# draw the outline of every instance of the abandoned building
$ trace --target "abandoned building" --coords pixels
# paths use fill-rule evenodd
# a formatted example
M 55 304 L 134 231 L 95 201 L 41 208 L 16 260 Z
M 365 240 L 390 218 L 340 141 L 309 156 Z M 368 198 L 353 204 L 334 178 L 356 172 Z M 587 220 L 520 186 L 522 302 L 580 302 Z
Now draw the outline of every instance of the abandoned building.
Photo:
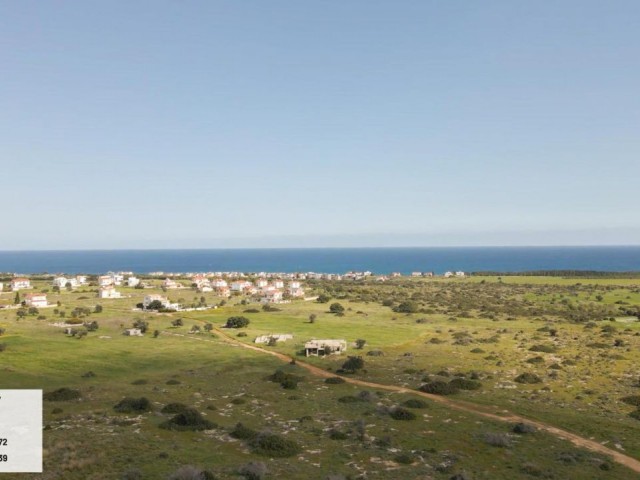
M 346 340 L 338 339 L 332 339 L 330 340 L 311 340 L 305 343 L 305 352 L 306 356 L 322 356 L 334 354 L 339 354 L 345 352 L 347 349 L 347 344 Z

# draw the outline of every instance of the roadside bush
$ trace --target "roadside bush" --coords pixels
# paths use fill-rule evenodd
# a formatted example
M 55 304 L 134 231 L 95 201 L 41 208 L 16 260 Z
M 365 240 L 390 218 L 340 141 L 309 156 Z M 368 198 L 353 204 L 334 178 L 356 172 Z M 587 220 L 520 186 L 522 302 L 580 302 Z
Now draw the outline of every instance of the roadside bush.
M 354 373 L 358 370 L 364 368 L 365 361 L 361 357 L 349 356 L 342 366 L 342 369 L 346 372 L 350 373 Z
M 170 403 L 166 405 L 161 409 L 161 413 L 168 414 L 175 414 L 184 412 L 188 407 L 185 404 L 177 402 L 175 403 Z
M 281 436 L 267 431 L 258 434 L 251 440 L 250 444 L 255 453 L 266 456 L 284 458 L 293 456 L 298 454 L 301 450 L 297 443 Z
M 64 387 L 51 392 L 45 392 L 43 395 L 43 400 L 48 401 L 69 401 L 79 399 L 81 396 L 80 391 Z
M 473 380 L 457 377 L 459 378 L 455 378 L 449 382 L 449 386 L 457 389 L 464 390 L 479 390 L 482 386 L 481 382 Z
M 512 428 L 513 433 L 522 434 L 526 434 L 533 433 L 537 430 L 536 429 L 533 425 L 521 422 L 514 425 L 513 430 Z
M 458 389 L 453 385 L 449 383 L 441 381 L 435 381 L 421 385 L 419 390 L 429 394 L 442 395 L 450 395 L 458 393 Z
M 171 379 L 166 382 L 166 385 L 178 385 L 182 383 L 179 380 L 175 379 Z
M 401 407 L 396 407 L 391 409 L 389 413 L 390 417 L 395 420 L 406 421 L 410 421 L 415 419 L 416 415 L 411 411 Z
M 160 424 L 160 428 L 178 431 L 194 431 L 209 430 L 217 427 L 216 424 L 207 420 L 196 410 L 192 408 L 188 408 L 170 419 Z
M 514 381 L 519 383 L 526 384 L 533 384 L 540 383 L 542 382 L 541 378 L 537 375 L 529 372 L 525 372 L 515 377 Z
M 446 343 L 446 341 L 435 337 L 434 337 L 429 340 L 429 343 L 434 344 L 441 344 Z
M 116 412 L 123 413 L 140 413 L 150 411 L 152 407 L 150 401 L 146 397 L 134 398 L 126 397 L 113 407 Z
M 343 378 L 339 377 L 331 377 L 325 379 L 324 383 L 329 384 L 341 384 L 345 383 L 345 380 Z
M 428 406 L 427 402 L 424 401 L 419 399 L 407 399 L 403 404 L 404 406 L 408 408 L 421 409 L 427 408 Z

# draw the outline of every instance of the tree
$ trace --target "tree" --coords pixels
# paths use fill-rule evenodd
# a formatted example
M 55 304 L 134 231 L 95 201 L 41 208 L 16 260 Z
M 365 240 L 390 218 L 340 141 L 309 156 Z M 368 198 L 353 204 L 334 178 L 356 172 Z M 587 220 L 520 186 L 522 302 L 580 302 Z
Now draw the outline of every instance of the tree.
M 68 291 L 72 291 L 73 288 L 71 282 L 67 282 L 65 286 L 67 290 Z
M 404 301 L 399 304 L 394 310 L 395 312 L 402 313 L 414 313 L 418 312 L 419 308 L 418 304 L 414 302 L 410 301 Z
M 6 329 L 4 328 L 0 328 L 0 336 L 2 336 L 6 331 Z
M 60 293 L 60 287 L 57 285 L 56 285 L 52 287 L 52 291 L 55 293 Z
M 362 339 L 358 339 L 354 342 L 356 343 L 356 348 L 358 349 L 362 349 L 366 344 L 366 340 Z
M 179 327 L 183 326 L 183 320 L 180 318 L 174 319 L 171 323 L 173 327 Z
M 329 295 L 325 294 L 320 294 L 317 299 L 317 302 L 320 303 L 327 303 L 329 302 L 331 298 Z
M 16 312 L 18 319 L 23 318 L 27 315 L 27 311 L 23 308 L 21 308 Z
M 365 361 L 361 357 L 349 356 L 342 366 L 342 368 L 345 372 L 354 373 L 358 370 L 364 368 Z
M 244 328 L 248 326 L 250 322 L 251 321 L 247 318 L 242 316 L 234 316 L 228 318 L 226 324 L 226 328 Z
M 154 338 L 156 338 L 160 335 L 160 331 L 158 330 L 154 330 L 153 335 Z
M 103 307 L 102 306 L 98 304 L 99 305 L 96 305 L 94 309 L 94 313 L 101 313 L 103 311 Z
M 309 323 L 314 324 L 317 318 L 317 315 L 315 314 L 310 314 L 309 317 Z
M 99 326 L 97 321 L 91 321 L 93 322 L 85 323 L 84 324 L 85 328 L 89 331 L 92 332 L 98 330 Z
M 213 325 L 210 323 L 206 323 L 204 326 L 204 331 L 207 332 L 211 332 L 213 329 Z
M 18 293 L 17 291 L 14 300 L 14 304 L 18 305 L 19 304 L 21 303 L 19 291 Z
M 151 310 L 160 310 L 164 308 L 164 307 L 163 303 L 159 300 L 154 300 L 148 304 L 146 308 L 146 309 Z
M 35 307 L 29 307 L 28 310 L 28 314 L 34 316 L 39 314 L 39 312 L 37 308 Z
M 330 305 L 329 310 L 332 313 L 338 314 L 340 313 L 344 313 L 345 309 L 340 303 L 334 303 Z
M 133 324 L 133 328 L 137 328 L 140 329 L 141 333 L 146 333 L 149 323 L 141 319 L 136 319 Z

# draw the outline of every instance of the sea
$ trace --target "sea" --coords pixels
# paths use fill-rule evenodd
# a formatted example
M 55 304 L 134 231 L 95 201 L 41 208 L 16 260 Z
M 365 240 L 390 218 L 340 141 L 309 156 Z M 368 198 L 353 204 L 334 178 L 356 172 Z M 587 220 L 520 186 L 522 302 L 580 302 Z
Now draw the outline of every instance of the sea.
M 506 272 L 521 272 L 545 270 L 570 270 L 616 272 L 640 271 L 640 246 L 564 246 L 560 247 L 438 247 L 390 248 L 289 248 L 267 249 L 180 249 L 144 250 L 0 251 L 0 272 L 31 274 L 38 273 L 81 273 L 94 274 L 111 271 L 131 271 L 137 273 L 164 272 L 182 273 L 191 272 L 297 272 L 342 273 L 350 271 L 370 271 L 376 274 L 388 274 L 392 272 L 407 274 L 416 271 L 441 274 L 447 271 L 479 272 L 483 271 Z

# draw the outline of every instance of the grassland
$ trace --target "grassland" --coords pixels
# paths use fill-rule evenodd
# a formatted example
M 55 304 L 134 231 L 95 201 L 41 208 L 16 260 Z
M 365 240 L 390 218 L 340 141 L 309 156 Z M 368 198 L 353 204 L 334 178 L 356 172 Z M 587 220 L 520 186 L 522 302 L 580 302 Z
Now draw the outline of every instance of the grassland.
M 210 470 L 218 478 L 242 478 L 237 470 L 250 461 L 266 463 L 269 478 L 419 478 L 448 479 L 460 474 L 472 479 L 552 478 L 631 479 L 639 476 L 604 456 L 579 449 L 547 433 L 513 434 L 511 426 L 429 401 L 424 409 L 409 409 L 418 417 L 410 421 L 393 420 L 391 411 L 413 396 L 344 384 L 330 385 L 295 365 L 287 365 L 273 357 L 234 346 L 215 333 L 189 333 L 194 325 L 222 327 L 230 315 L 245 315 L 251 322 L 240 338 L 235 330 L 224 330 L 249 345 L 258 334 L 293 333 L 293 340 L 265 348 L 298 358 L 306 340 L 313 338 L 343 338 L 349 342 L 349 355 L 362 355 L 366 367 L 349 377 L 414 389 L 429 381 L 449 381 L 459 375 L 480 380 L 482 389 L 456 393 L 450 397 L 497 411 L 506 410 L 563 428 L 640 459 L 640 422 L 628 415 L 635 409 L 621 400 L 640 393 L 640 324 L 631 314 L 640 304 L 640 279 L 569 279 L 546 277 L 471 278 L 466 280 L 400 280 L 384 283 L 308 283 L 307 289 L 333 297 L 329 303 L 294 301 L 268 313 L 244 297 L 234 297 L 217 310 L 153 315 L 131 310 L 147 291 L 121 288 L 127 299 L 97 300 L 94 287 L 48 295 L 50 301 L 61 305 L 18 320 L 14 309 L 0 310 L 1 343 L 7 347 L 0 354 L 0 388 L 78 389 L 80 400 L 45 403 L 45 472 L 41 475 L 4 475 L 8 478 L 79 479 L 166 478 L 184 464 Z M 248 442 L 229 435 L 238 421 L 255 431 L 269 431 L 295 442 L 300 450 L 288 459 L 264 455 Z M 199 432 L 178 432 L 158 428 L 171 416 L 160 412 L 163 406 L 176 401 L 194 407 L 218 427 Z M 51 323 L 68 320 L 74 307 L 94 308 L 99 303 L 104 309 L 85 318 L 99 322 L 99 329 L 78 340 Z M 112 409 L 123 397 L 148 397 L 154 408 L 149 412 L 121 414 Z M 285 389 L 267 378 L 280 368 L 301 379 L 296 389 Z M 326 371 L 339 372 L 345 356 L 304 359 Z M 149 323 L 145 337 L 126 337 L 121 334 L 137 318 Z M 523 371 L 537 374 L 542 383 L 526 385 L 513 381 Z M 187 290 L 168 293 L 173 300 L 193 301 L 203 295 Z M 336 301 L 346 308 L 344 316 L 336 316 L 327 310 Z M 393 310 L 409 301 L 416 311 L 410 314 Z M 13 293 L 0 294 L 0 305 L 13 303 Z M 221 299 L 205 293 L 207 304 L 218 304 Z M 529 350 L 539 345 L 551 347 L 547 353 Z M 356 339 L 367 340 L 361 351 L 353 345 Z M 183 327 L 171 326 L 176 317 L 183 319 Z M 41 281 L 35 290 L 51 288 Z

